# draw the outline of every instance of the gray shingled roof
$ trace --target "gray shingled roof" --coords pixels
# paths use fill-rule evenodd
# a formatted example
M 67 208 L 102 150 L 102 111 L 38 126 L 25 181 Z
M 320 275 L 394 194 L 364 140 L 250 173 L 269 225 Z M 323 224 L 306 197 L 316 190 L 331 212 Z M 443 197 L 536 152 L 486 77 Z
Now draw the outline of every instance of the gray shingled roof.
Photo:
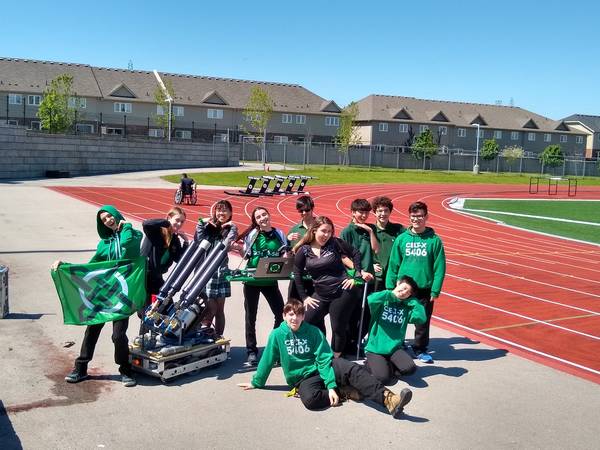
M 44 90 L 51 80 L 62 73 L 71 73 L 74 78 L 74 89 L 78 95 L 113 100 L 123 98 L 109 95 L 123 85 L 136 96 L 131 101 L 149 102 L 154 103 L 154 92 L 158 84 L 152 71 L 129 70 L 95 67 L 89 65 L 7 58 L 0 58 L 0 91 L 27 93 L 39 93 Z M 211 92 L 216 92 L 226 103 L 223 108 L 243 109 L 247 103 L 252 87 L 259 86 L 269 93 L 274 102 L 274 110 L 293 113 L 331 114 L 331 107 L 324 111 L 323 106 L 332 103 L 299 85 L 270 82 L 241 80 L 202 76 L 160 73 L 164 81 L 171 80 L 175 93 L 175 104 L 186 105 L 202 105 Z
M 531 128 L 523 128 L 529 121 L 533 121 L 537 126 L 538 131 L 556 132 L 562 121 L 556 121 L 524 109 L 516 107 L 469 103 L 418 99 L 411 97 L 380 95 L 373 94 L 358 101 L 359 110 L 358 121 L 411 122 L 406 119 L 394 119 L 394 116 L 404 109 L 411 117 L 413 122 L 418 123 L 444 125 L 442 121 L 432 121 L 432 118 L 440 112 L 447 118 L 449 125 L 469 127 L 479 115 L 488 124 L 482 127 L 493 129 L 516 130 L 527 130 Z
M 68 73 L 74 76 L 73 89 L 79 96 L 93 97 L 97 98 L 101 96 L 90 65 L 81 64 L 59 63 L 55 62 L 28 60 L 5 58 L 0 58 L 0 91 L 24 93 L 41 93 L 50 84 L 51 80 L 64 73 Z
M 593 130 L 593 132 L 600 132 L 600 116 L 594 115 L 574 114 L 561 120 L 567 122 L 572 121 L 576 121 L 580 122 L 585 125 L 589 128 Z

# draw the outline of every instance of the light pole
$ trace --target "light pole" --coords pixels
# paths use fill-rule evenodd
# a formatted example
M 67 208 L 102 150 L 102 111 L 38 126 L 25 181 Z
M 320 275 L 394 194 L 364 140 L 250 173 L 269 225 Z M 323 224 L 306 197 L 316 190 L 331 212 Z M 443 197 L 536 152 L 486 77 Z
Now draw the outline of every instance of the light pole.
M 171 142 L 171 125 L 172 105 L 173 99 L 170 95 L 160 76 L 155 69 L 153 72 L 157 81 L 163 92 L 169 105 L 168 118 L 168 141 Z
M 479 152 L 479 146 L 480 128 L 480 124 L 476 123 L 472 125 L 477 127 L 476 143 L 476 147 L 475 164 L 473 167 L 473 174 L 478 174 L 479 172 L 479 166 L 478 162 Z

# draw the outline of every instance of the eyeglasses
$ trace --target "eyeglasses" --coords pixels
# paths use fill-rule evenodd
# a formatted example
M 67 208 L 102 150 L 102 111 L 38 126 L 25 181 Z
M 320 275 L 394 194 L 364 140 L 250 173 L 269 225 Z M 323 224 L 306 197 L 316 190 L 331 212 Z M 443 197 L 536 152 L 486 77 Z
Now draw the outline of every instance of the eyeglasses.
M 296 210 L 300 213 L 304 213 L 303 212 L 305 213 L 313 211 L 311 210 L 313 209 L 301 208 Z
M 410 215 L 409 217 L 411 221 L 414 220 L 414 221 L 421 220 L 422 220 L 426 217 L 423 215 Z

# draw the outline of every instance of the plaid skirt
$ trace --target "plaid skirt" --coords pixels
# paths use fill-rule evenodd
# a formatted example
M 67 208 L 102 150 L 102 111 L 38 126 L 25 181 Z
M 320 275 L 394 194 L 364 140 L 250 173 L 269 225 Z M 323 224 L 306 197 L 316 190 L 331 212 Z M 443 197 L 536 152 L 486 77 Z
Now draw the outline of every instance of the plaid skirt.
M 225 279 L 225 268 L 221 266 L 208 282 L 205 288 L 205 294 L 208 299 L 224 298 L 231 297 L 231 283 Z

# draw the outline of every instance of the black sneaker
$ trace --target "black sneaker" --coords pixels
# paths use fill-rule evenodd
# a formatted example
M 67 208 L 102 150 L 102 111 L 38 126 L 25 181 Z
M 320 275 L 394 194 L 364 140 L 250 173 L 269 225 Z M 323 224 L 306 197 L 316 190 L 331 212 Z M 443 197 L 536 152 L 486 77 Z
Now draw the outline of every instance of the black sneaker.
M 258 363 L 257 353 L 248 353 L 246 364 L 252 366 L 256 366 Z
M 137 381 L 130 375 L 123 374 L 121 379 L 123 386 L 128 387 L 133 387 L 137 385 Z
M 81 373 L 76 370 L 74 370 L 66 376 L 65 377 L 65 381 L 69 383 L 77 383 L 84 380 L 88 378 L 90 376 L 86 373 Z

